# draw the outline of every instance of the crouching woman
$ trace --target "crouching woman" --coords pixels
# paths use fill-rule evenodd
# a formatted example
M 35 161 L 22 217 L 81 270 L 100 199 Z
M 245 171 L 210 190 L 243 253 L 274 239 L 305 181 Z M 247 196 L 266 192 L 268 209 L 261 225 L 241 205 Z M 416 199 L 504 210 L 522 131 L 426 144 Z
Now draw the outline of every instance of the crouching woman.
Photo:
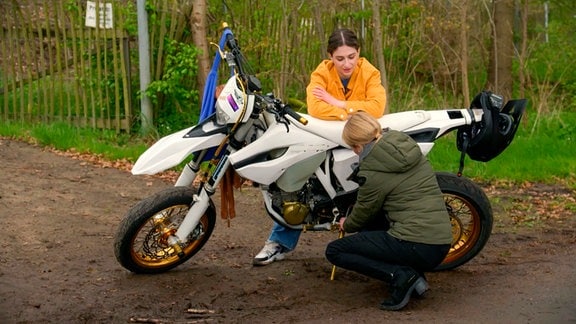
M 344 128 L 342 139 L 359 155 L 360 161 L 354 177 L 359 185 L 357 201 L 348 217 L 340 219 L 340 229 L 348 233 L 356 233 L 334 241 L 328 244 L 325 255 L 332 264 L 389 283 L 389 297 L 380 303 L 380 308 L 384 310 L 400 310 L 408 303 L 412 293 L 422 295 L 429 287 L 423 273 L 433 269 L 440 264 L 449 251 L 452 238 L 450 221 L 435 174 L 430 164 L 415 141 L 404 133 L 392 130 L 384 131 L 378 121 L 367 113 L 360 112 L 351 116 Z

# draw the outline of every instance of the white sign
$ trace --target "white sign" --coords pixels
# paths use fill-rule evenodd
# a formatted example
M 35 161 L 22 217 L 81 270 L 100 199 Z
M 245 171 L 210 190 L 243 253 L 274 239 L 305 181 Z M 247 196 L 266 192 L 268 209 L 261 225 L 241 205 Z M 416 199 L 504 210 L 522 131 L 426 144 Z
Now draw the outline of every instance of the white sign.
M 100 28 L 109 29 L 113 29 L 113 16 L 112 3 L 103 3 L 101 2 L 97 3 L 93 1 L 87 1 L 86 15 L 85 24 L 87 27 L 91 27 L 96 28 L 97 24 L 97 15 L 99 20 L 98 27 Z

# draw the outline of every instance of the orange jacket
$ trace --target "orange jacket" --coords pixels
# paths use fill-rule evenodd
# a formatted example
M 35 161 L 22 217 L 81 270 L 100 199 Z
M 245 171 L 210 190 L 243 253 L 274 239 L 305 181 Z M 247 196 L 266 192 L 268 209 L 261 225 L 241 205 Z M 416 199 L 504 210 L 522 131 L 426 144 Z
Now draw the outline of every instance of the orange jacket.
M 386 92 L 381 82 L 380 73 L 369 61 L 364 58 L 360 58 L 348 84 L 347 91 L 345 95 L 343 85 L 331 60 L 323 60 L 312 73 L 310 82 L 307 88 L 307 108 L 310 115 L 321 119 L 330 120 L 346 120 L 350 114 L 360 111 L 365 111 L 377 118 L 381 117 L 384 113 L 386 102 Z M 315 87 L 319 87 L 323 88 L 337 99 L 346 101 L 346 109 L 339 108 L 314 97 L 312 91 Z

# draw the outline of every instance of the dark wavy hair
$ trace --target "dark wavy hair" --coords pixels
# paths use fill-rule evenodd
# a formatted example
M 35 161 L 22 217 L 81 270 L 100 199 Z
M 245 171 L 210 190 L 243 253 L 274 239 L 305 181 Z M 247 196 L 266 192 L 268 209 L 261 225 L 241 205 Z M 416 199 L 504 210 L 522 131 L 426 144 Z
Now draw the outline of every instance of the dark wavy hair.
M 344 45 L 355 48 L 357 51 L 361 47 L 357 37 L 355 33 L 349 29 L 342 28 L 334 31 L 330 36 L 328 40 L 327 51 L 331 56 L 335 50 L 341 46 L 345 46 Z

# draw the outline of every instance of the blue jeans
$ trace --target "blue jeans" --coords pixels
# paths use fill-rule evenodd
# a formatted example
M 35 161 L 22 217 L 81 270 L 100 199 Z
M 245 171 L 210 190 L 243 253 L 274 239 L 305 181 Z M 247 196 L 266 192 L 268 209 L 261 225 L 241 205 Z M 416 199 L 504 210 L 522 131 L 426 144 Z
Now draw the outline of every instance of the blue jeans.
M 298 242 L 300 235 L 302 231 L 298 230 L 291 229 L 278 224 L 278 223 L 274 222 L 271 232 L 268 239 L 268 242 L 274 242 L 279 244 L 289 251 L 294 250 Z

